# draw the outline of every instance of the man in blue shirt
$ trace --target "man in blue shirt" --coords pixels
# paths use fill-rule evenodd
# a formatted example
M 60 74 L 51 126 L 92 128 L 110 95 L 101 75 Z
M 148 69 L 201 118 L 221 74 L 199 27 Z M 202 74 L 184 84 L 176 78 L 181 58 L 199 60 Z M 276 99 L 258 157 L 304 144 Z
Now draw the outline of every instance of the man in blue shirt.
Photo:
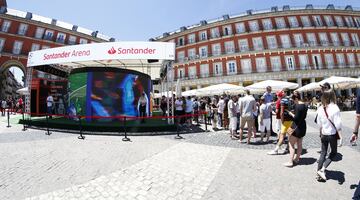
M 273 96 L 271 92 L 272 90 L 271 86 L 267 86 L 266 89 L 266 91 L 263 95 L 264 99 L 264 103 L 266 104 L 268 103 L 272 103 L 273 101 Z

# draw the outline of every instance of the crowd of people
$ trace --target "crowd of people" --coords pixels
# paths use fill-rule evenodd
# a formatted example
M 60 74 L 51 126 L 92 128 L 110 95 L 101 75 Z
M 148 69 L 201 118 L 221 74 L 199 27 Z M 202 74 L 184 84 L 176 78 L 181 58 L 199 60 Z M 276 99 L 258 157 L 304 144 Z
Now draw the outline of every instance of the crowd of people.
M 202 122 L 211 124 L 214 130 L 224 129 L 229 131 L 230 138 L 246 144 L 276 142 L 276 147 L 267 154 L 271 155 L 276 155 L 289 153 L 289 161 L 283 164 L 287 167 L 295 167 L 301 160 L 303 138 L 306 136 L 307 129 L 306 120 L 308 110 L 312 106 L 311 101 L 302 98 L 301 93 L 280 90 L 273 94 L 272 88 L 268 86 L 265 93 L 256 100 L 249 90 L 245 90 L 245 95 L 227 95 L 197 98 L 198 97 L 178 97 L 175 101 L 175 114 L 178 118 L 177 123 L 180 125 L 192 125 L 192 120 L 197 123 Z M 342 134 L 342 125 L 339 104 L 335 92 L 328 83 L 322 84 L 322 90 L 318 97 L 319 101 L 316 107 L 316 117 L 315 121 L 319 127 L 321 146 L 320 158 L 318 160 L 317 175 L 316 177 L 318 181 L 326 181 L 326 169 L 334 159 L 337 153 L 337 147 L 342 145 L 343 141 Z M 360 124 L 360 97 L 358 93 L 356 97 L 351 98 L 356 106 L 356 122 L 351 140 L 354 145 L 358 137 L 358 131 Z M 166 96 L 163 96 L 160 103 L 160 107 L 163 112 L 163 116 L 166 116 L 167 105 L 172 106 L 166 100 Z M 276 133 L 277 137 L 277 141 L 270 141 L 270 137 L 272 133 Z M 272 120 L 274 114 L 274 123 Z
M 1 100 L 0 101 L 0 106 L 1 116 L 5 116 L 6 111 L 7 109 L 9 110 L 9 114 L 15 114 L 23 111 L 23 99 L 21 98 L 16 99 L 14 98 L 8 97 L 10 98 L 5 98 Z

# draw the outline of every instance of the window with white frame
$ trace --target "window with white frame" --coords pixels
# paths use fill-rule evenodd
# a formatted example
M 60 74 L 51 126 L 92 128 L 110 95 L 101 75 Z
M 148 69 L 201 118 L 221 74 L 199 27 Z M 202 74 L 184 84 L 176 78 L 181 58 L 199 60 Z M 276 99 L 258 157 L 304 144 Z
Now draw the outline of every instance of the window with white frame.
M 35 51 L 40 50 L 40 44 L 33 43 L 31 47 L 31 51 Z
M 217 56 L 221 55 L 221 47 L 220 43 L 215 43 L 217 44 L 212 44 L 212 54 L 213 56 Z
M 246 30 L 244 22 L 239 22 L 241 23 L 236 23 L 235 25 L 236 29 L 236 33 L 244 33 Z
M 216 62 L 218 63 L 213 63 L 213 72 L 215 76 L 221 76 L 223 72 L 222 65 L 222 63 L 220 62 Z
M 271 66 L 273 71 L 280 71 L 281 69 L 281 60 L 279 56 L 272 56 L 271 58 L 270 56 Z
M 345 59 L 344 54 L 340 53 L 337 53 L 336 55 L 337 63 L 339 68 L 344 68 L 346 64 L 345 63 Z
M 199 35 L 200 41 L 208 40 L 207 39 L 207 31 L 201 31 L 200 33 L 199 31 Z
M 19 26 L 18 33 L 20 35 L 26 35 L 26 33 L 28 29 L 28 24 L 24 24 L 22 22 Z
M 335 16 L 336 25 L 340 27 L 344 26 L 344 24 L 343 20 L 341 16 Z
M 200 56 L 200 58 L 204 58 L 208 56 L 208 47 L 207 46 L 203 46 L 199 48 Z
M 334 65 L 334 61 L 333 54 L 325 54 L 325 62 L 328 69 L 332 69 Z
M 44 39 L 47 40 L 52 40 L 53 39 L 54 31 L 50 30 L 46 30 L 44 35 Z
M 262 19 L 262 23 L 264 31 L 265 30 L 271 30 L 273 28 L 271 19 L 267 18 L 268 19 Z
M 308 33 L 306 34 L 308 43 L 310 46 L 316 46 L 317 45 L 315 33 Z
M 41 27 L 37 27 L 35 35 L 35 38 L 40 39 L 44 38 L 43 37 L 43 35 L 45 31 L 45 29 Z
M 256 58 L 256 67 L 258 72 L 266 72 L 266 59 L 264 58 Z
M 241 59 L 241 65 L 242 73 L 247 74 L 245 73 L 250 73 L 252 72 L 252 68 L 251 61 L 250 59 Z
M 322 64 L 321 55 L 319 54 L 313 54 L 312 56 L 312 60 L 314 68 L 315 69 L 320 69 L 322 68 Z
M 196 67 L 197 66 L 190 66 L 192 67 L 188 67 L 189 78 L 192 79 L 197 78 Z
M 216 28 L 213 28 L 210 30 L 211 34 L 211 38 L 219 38 L 220 36 L 219 28 L 218 27 L 214 27 Z
M 188 37 L 188 44 L 192 44 L 195 43 L 195 34 L 189 34 Z
M 228 54 L 236 52 L 235 51 L 234 42 L 232 41 L 228 41 L 224 43 L 225 48 L 225 52 Z
M 302 34 L 295 34 L 293 35 L 296 47 L 300 47 L 304 46 L 304 40 Z
M 227 61 L 227 74 L 230 75 L 237 74 L 237 69 L 236 62 L 234 61 Z
M 263 45 L 262 38 L 260 37 L 254 37 L 256 38 L 252 38 L 253 46 L 254 46 L 254 50 L 261 50 L 263 49 Z
M 11 25 L 11 21 L 5 20 L 4 19 L 1 29 L 2 32 L 8 32 Z
M 88 42 L 88 40 L 83 38 L 80 38 L 79 40 L 79 44 L 87 44 Z
M 335 25 L 331 16 L 327 15 L 325 17 L 324 15 L 325 22 L 327 26 L 334 26 Z
M 285 21 L 283 17 L 279 17 L 281 18 L 275 18 L 276 26 L 278 29 L 281 29 L 286 27 Z
M 323 26 L 323 23 L 321 17 L 318 15 L 314 16 L 313 17 L 313 18 L 315 26 L 320 27 L 318 26 Z
M 181 46 L 185 45 L 184 37 L 180 37 L 179 39 L 178 37 L 178 46 Z
M 328 40 L 327 33 L 319 33 L 319 37 L 321 45 L 324 46 L 328 46 Z
M 205 77 L 209 77 L 209 65 L 207 64 L 201 64 L 200 67 L 200 76 L 204 78 Z
M 259 29 L 259 25 L 257 21 L 258 20 L 254 20 L 252 21 L 248 21 L 249 29 L 251 31 L 258 31 Z
M 359 29 L 360 25 L 360 17 L 354 17 L 354 21 L 357 28 L 358 27 Z
M 359 38 L 357 33 L 351 33 L 351 36 L 354 46 L 360 46 L 360 43 Z
M 13 54 L 18 54 L 16 55 L 20 54 L 22 49 L 23 43 L 22 41 L 15 41 L 13 47 Z
M 290 70 L 295 70 L 295 64 L 294 57 L 292 56 L 285 56 L 285 60 L 287 69 Z
M 289 35 L 280 35 L 280 38 L 282 43 L 282 47 L 285 48 L 290 48 L 291 46 L 291 41 Z
M 310 19 L 309 16 L 301 16 L 301 20 L 303 27 L 310 27 L 311 25 Z
M 308 55 L 304 54 L 305 55 L 300 55 L 298 56 L 299 60 L 300 67 L 303 71 L 304 70 L 309 68 Z
M 181 51 L 177 52 L 177 60 L 180 62 L 184 62 L 185 54 L 185 52 L 184 51 Z
M 64 43 L 66 38 L 66 34 L 64 33 L 60 33 L 60 31 L 57 35 L 57 37 L 56 42 L 63 43 Z
M 42 49 L 49 49 L 51 47 L 47 45 L 42 45 Z
M 299 25 L 297 18 L 294 16 L 290 16 L 292 17 L 288 17 L 289 23 L 291 28 L 295 28 L 300 26 Z
M 350 41 L 348 33 L 341 33 L 341 36 L 343 43 L 344 46 L 350 46 Z
M 277 43 L 276 36 L 268 36 L 266 37 L 267 41 L 267 44 L 269 49 L 276 49 L 277 47 Z
M 340 45 L 340 41 L 339 38 L 338 33 L 330 33 L 330 36 L 333 46 L 339 46 Z
M 5 39 L 4 38 L 0 38 L 0 52 L 4 51 L 3 50 L 3 48 L 5 44 Z
M 344 17 L 345 19 L 346 25 L 349 27 L 355 27 L 355 25 L 352 17 L 350 16 L 346 16 Z
M 68 40 L 68 44 L 72 45 L 75 44 L 76 44 L 76 38 L 77 40 L 76 36 L 70 35 Z
M 183 68 L 178 68 L 178 72 L 177 76 L 178 74 L 178 79 L 183 79 L 185 76 L 185 69 Z
M 250 50 L 249 49 L 248 40 L 246 39 L 239 39 L 238 41 L 240 50 L 242 52 Z
M 355 55 L 352 53 L 348 53 L 347 56 L 348 63 L 350 66 L 351 67 L 355 67 L 356 63 L 355 62 Z
M 225 36 L 232 35 L 232 30 L 231 25 L 226 25 L 228 26 L 223 26 L 223 35 Z
M 196 58 L 196 52 L 195 48 L 190 48 L 192 49 L 188 49 L 188 56 L 189 60 L 192 60 Z

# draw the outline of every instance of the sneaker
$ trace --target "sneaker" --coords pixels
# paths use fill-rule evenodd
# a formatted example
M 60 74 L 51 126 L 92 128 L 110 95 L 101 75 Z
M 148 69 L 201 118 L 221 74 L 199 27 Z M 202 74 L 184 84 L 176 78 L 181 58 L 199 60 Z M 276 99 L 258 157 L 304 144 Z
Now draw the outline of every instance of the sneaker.
M 269 155 L 278 155 L 278 150 L 273 150 L 267 153 Z
M 326 182 L 326 180 L 325 180 L 318 175 L 316 175 L 316 180 L 319 182 Z
M 327 180 L 326 179 L 325 171 L 319 170 L 318 169 L 317 173 L 323 180 Z
M 341 137 L 338 141 L 338 147 L 341 147 L 343 143 L 343 141 Z
M 294 166 L 294 164 L 289 162 L 282 164 L 286 167 L 290 168 Z

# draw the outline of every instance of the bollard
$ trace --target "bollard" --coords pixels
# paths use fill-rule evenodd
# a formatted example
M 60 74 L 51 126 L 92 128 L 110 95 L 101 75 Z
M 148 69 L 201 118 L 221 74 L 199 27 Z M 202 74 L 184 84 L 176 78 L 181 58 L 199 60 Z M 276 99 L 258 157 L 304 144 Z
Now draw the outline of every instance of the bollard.
M 79 128 L 80 136 L 77 138 L 80 139 L 84 140 L 85 138 L 82 133 L 82 129 L 81 116 L 78 117 L 79 121 Z
M 121 140 L 127 142 L 131 140 L 127 137 L 126 124 L 126 115 L 124 118 L 124 131 L 125 137 Z
M 24 113 L 22 110 L 22 117 L 23 123 L 23 127 L 22 131 L 26 131 L 25 120 Z
M 179 129 L 179 120 L 175 120 L 177 121 L 176 125 L 177 131 L 177 136 L 176 134 L 175 139 L 184 139 L 182 138 L 184 137 L 180 136 Z
M 48 115 L 48 113 L 46 113 L 46 122 L 47 132 L 44 134 L 49 135 L 51 135 L 51 132 L 49 130 Z
M 7 119 L 8 123 L 7 128 L 10 128 L 11 127 L 10 123 L 10 119 L 9 108 L 7 111 Z

